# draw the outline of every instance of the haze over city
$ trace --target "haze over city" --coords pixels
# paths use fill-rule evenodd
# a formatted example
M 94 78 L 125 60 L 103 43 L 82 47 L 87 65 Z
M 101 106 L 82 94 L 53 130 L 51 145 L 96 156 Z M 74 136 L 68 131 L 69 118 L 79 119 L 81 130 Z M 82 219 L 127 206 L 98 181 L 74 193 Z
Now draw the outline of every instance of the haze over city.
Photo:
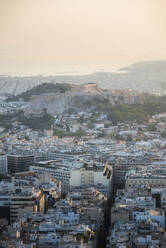
M 58 73 L 65 74 L 80 74 L 89 73 L 97 71 L 114 71 L 121 67 L 129 65 L 138 61 L 166 60 L 166 34 L 165 30 L 166 18 L 165 14 L 166 6 L 165 0 L 80 0 L 15 0 L 0 0 L 0 31 L 1 35 L 0 44 L 0 74 L 17 75 L 34 75 L 39 74 L 50 75 L 54 75 Z
M 0 0 L 0 163 L 0 248 L 130 248 L 166 248 L 166 28 L 166 0 Z

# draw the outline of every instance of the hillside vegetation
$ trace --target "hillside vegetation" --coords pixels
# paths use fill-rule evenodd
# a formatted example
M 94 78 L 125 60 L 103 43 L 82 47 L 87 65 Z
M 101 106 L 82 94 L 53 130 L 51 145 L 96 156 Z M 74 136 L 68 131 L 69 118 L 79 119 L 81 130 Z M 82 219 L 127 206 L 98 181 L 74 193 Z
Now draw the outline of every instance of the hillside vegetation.
M 58 84 L 50 83 L 45 83 L 34 87 L 31 89 L 16 96 L 12 96 L 7 99 L 8 102 L 13 101 L 19 101 L 19 99 L 23 99 L 25 101 L 29 101 L 33 95 L 39 95 L 49 93 L 64 93 L 71 90 L 71 88 L 70 84 L 66 84 L 56 83 Z
M 107 114 L 107 119 L 112 121 L 113 125 L 115 125 L 119 122 L 137 121 L 138 123 L 142 123 L 146 121 L 153 115 L 162 113 L 166 113 L 166 96 L 163 97 L 152 97 L 150 102 L 150 98 L 143 104 L 124 104 L 113 106 L 107 103 L 96 103 L 95 110 L 93 111 L 94 115 L 94 119 L 93 117 L 91 121 L 93 125 L 96 121 L 95 115 L 96 116 L 99 114 L 103 113 Z M 49 129 L 54 122 L 54 118 L 49 114 L 45 112 L 37 116 L 34 115 L 26 116 L 23 111 L 19 111 L 14 113 L 6 114 L 0 114 L 0 126 L 5 128 L 9 131 L 12 127 L 12 123 L 16 121 L 26 126 L 35 130 L 40 130 Z M 61 137 L 65 134 L 59 133 L 59 130 L 54 130 L 54 135 Z M 74 111 L 75 115 L 78 112 Z
M 25 116 L 23 111 L 18 111 L 13 113 L 7 114 L 0 114 L 0 126 L 5 128 L 6 130 L 10 130 L 12 127 L 12 123 L 16 122 L 20 122 L 19 123 L 35 130 L 39 130 L 50 129 L 51 126 L 54 122 L 54 118 L 50 115 L 44 112 L 37 116 L 33 115 L 29 116 Z
M 152 96 L 148 96 L 146 99 L 144 104 L 123 104 L 115 106 L 112 106 L 108 104 L 103 104 L 99 103 L 96 107 L 96 111 L 107 114 L 107 119 L 112 121 L 112 123 L 116 125 L 118 122 L 135 121 L 139 122 L 140 123 L 147 121 L 150 117 L 156 114 L 165 113 L 166 111 L 166 96 L 158 97 Z
M 79 106 L 82 97 L 84 101 L 85 110 L 93 112 L 94 116 L 103 113 L 107 115 L 107 119 L 111 121 L 115 125 L 119 122 L 136 121 L 142 123 L 146 121 L 153 115 L 162 113 L 166 113 L 166 96 L 159 97 L 152 95 L 144 95 L 144 104 L 122 104 L 120 101 L 114 106 L 110 104 L 108 99 L 100 97 L 100 95 L 94 96 L 88 95 L 88 97 L 79 95 L 76 95 L 76 101 L 75 108 L 71 112 L 76 114 L 84 108 L 80 107 Z M 40 116 L 32 115 L 28 117 L 25 116 L 24 113 L 19 111 L 17 114 L 0 115 L 0 126 L 10 129 L 12 122 L 17 121 L 33 129 L 39 130 L 48 129 L 54 123 L 54 119 L 51 115 L 46 112 Z M 62 84 L 44 83 L 44 84 L 37 86 L 30 90 L 20 94 L 20 95 L 8 98 L 8 101 L 16 101 L 21 98 L 25 100 L 25 101 L 29 101 L 32 95 L 40 95 L 46 93 L 63 93 L 71 90 L 70 84 Z M 60 108 L 61 105 L 56 106 L 56 103 L 54 107 Z M 54 132 L 61 137 L 61 134 Z M 94 117 L 93 124 L 96 122 Z

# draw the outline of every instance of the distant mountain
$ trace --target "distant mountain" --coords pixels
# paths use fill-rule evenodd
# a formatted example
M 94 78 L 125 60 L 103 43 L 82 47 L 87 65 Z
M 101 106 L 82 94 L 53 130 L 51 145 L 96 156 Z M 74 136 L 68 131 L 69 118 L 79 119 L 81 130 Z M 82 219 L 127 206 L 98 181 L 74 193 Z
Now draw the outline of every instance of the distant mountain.
M 45 77 L 41 76 L 25 77 L 0 77 L 0 95 L 17 95 L 36 86 L 40 84 L 47 83 L 52 83 L 57 84 L 55 83 L 74 84 L 84 84 L 89 82 L 93 82 L 97 84 L 99 88 L 106 89 L 118 89 L 116 90 L 132 89 L 137 91 L 141 91 L 152 94 L 162 94 L 162 95 L 166 94 L 166 61 L 151 61 L 147 62 L 139 62 L 134 64 L 129 67 L 120 69 L 119 73 L 101 72 L 93 73 L 95 74 L 76 76 L 53 76 Z
M 122 68 L 118 71 L 125 71 L 123 70 L 130 72 L 148 72 L 148 71 L 150 72 L 159 71 L 159 70 L 164 72 L 166 69 L 166 61 L 164 60 L 161 60 L 157 61 L 153 61 L 139 62 L 132 64 L 130 67 Z

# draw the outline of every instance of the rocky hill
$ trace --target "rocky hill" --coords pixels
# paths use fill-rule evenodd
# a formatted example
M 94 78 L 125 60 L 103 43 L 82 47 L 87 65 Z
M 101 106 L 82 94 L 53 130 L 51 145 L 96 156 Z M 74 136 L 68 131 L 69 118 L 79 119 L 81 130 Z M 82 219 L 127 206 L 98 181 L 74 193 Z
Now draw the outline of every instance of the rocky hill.
M 8 97 L 7 100 L 9 102 L 15 101 L 19 101 L 20 99 L 26 101 L 30 101 L 32 97 L 32 96 L 36 95 L 35 96 L 43 94 L 56 93 L 64 93 L 71 90 L 71 85 L 69 84 L 57 84 L 49 83 L 45 83 L 36 86 L 31 89 L 21 93 L 15 96 L 15 95 Z
M 27 113 L 39 113 L 44 110 L 50 114 L 54 114 L 66 112 L 71 110 L 76 112 L 81 111 L 94 111 L 97 105 L 110 105 L 114 106 L 122 104 L 132 104 L 139 103 L 139 104 L 144 102 L 144 94 L 139 93 L 131 90 L 120 91 L 116 90 L 107 90 L 99 89 L 97 85 L 93 83 L 81 85 L 71 85 L 71 90 L 63 93 L 57 92 L 59 93 L 48 93 L 37 95 L 33 95 L 30 100 L 27 111 Z

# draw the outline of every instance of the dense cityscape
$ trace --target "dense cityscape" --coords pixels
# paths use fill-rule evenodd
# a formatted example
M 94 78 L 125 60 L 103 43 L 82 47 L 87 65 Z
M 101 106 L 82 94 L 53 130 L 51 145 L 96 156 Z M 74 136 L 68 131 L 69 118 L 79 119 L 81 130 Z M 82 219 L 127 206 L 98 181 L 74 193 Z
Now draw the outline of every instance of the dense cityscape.
M 0 248 L 166 248 L 166 25 L 166 0 L 34 0 L 0 0 Z
M 55 101 L 53 106 L 56 110 L 54 115 L 49 114 L 49 107 L 37 113 L 29 113 L 29 101 L 25 101 L 20 95 L 14 102 L 11 97 L 2 97 L 0 105 L 1 120 L 0 151 L 0 246 L 4 248 L 10 247 L 35 248 L 86 247 L 90 248 L 131 247 L 141 248 L 148 247 L 166 247 L 165 222 L 166 196 L 166 123 L 166 114 L 158 107 L 160 114 L 150 115 L 146 118 L 135 120 L 118 119 L 119 115 L 115 116 L 115 112 L 121 106 L 130 108 L 136 104 L 144 106 L 144 96 L 137 91 L 113 91 L 110 99 L 116 98 L 116 105 L 114 101 L 114 114 L 106 111 L 103 105 L 93 111 L 90 107 L 86 110 L 70 109 L 59 112 Z M 99 90 L 95 84 L 89 83 L 77 88 L 78 94 L 72 89 L 78 95 L 77 102 L 81 94 L 87 95 L 96 94 Z M 44 83 L 40 88 L 39 95 L 44 96 L 44 94 L 52 98 L 52 93 L 42 92 L 42 87 L 47 88 Z M 34 97 L 28 91 L 24 93 L 24 97 L 28 96 L 33 101 Z M 23 115 L 26 119 L 33 117 L 33 122 L 22 121 Z M 48 83 L 47 87 L 53 91 L 54 86 Z M 64 91 L 54 94 L 63 97 Z M 106 109 L 111 108 L 113 101 L 112 99 Z M 122 105 L 122 96 L 125 103 Z

